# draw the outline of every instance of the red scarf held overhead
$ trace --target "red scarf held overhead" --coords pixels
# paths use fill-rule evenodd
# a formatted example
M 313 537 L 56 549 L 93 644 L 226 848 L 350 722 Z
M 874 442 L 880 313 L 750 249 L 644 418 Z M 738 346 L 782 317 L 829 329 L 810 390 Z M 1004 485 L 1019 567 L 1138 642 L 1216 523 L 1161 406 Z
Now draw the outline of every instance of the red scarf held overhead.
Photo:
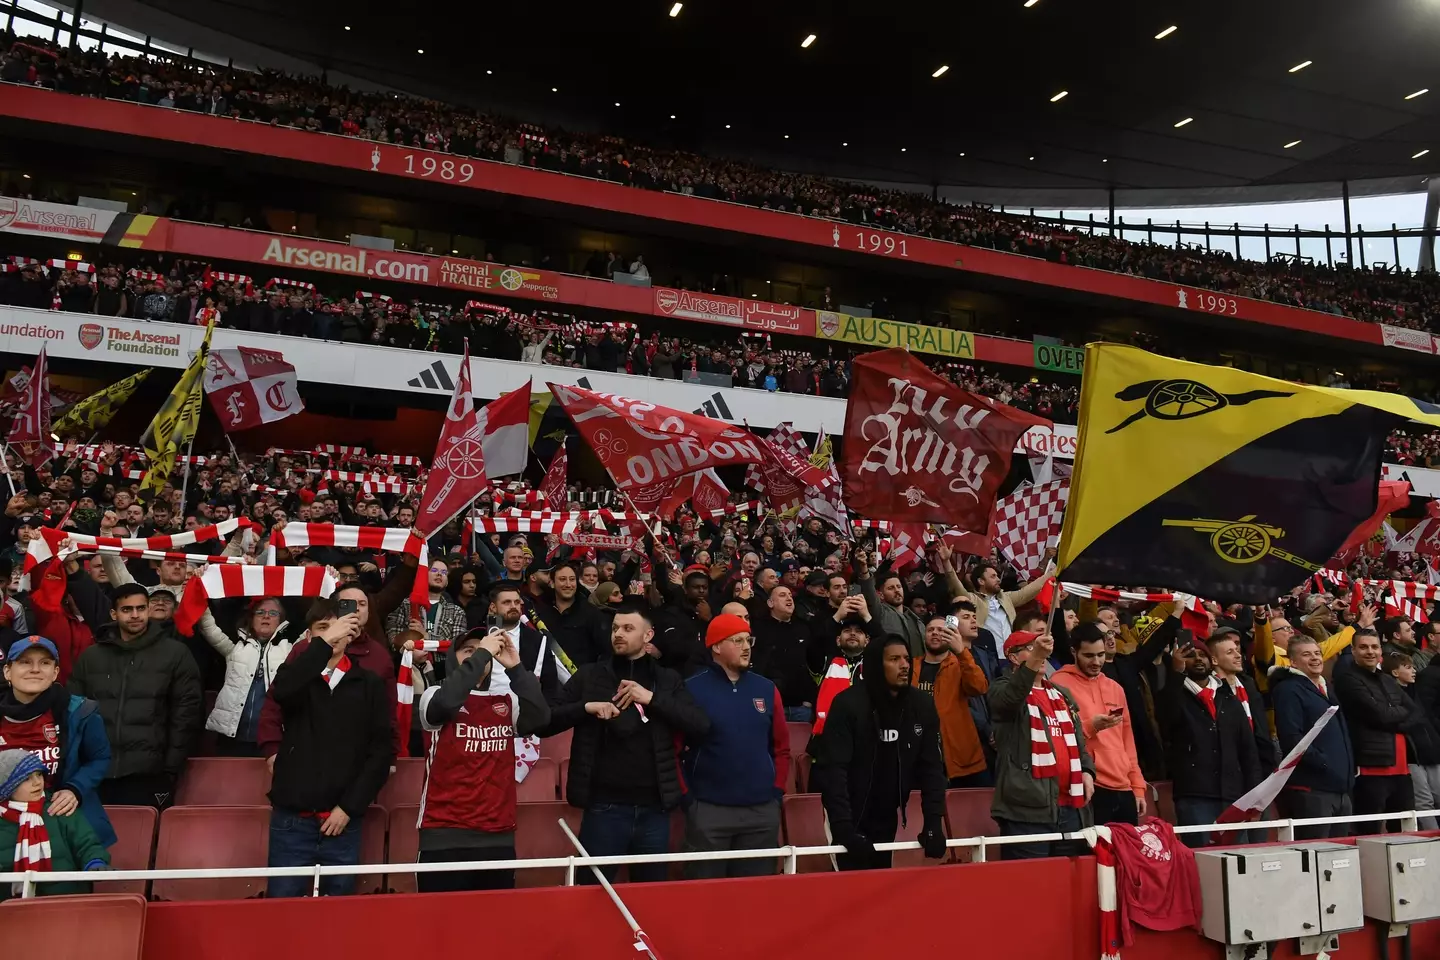
M 1036 779 L 1057 778 L 1059 787 L 1058 802 L 1060 806 L 1080 808 L 1085 805 L 1084 789 L 1080 757 L 1073 720 L 1063 693 L 1049 681 L 1043 681 L 1029 692 L 1026 702 L 1030 718 L 1032 756 L 1032 774 Z
M 45 799 L 26 802 L 9 800 L 0 805 L 0 818 L 18 824 L 18 830 L 14 856 L 14 872 L 30 871 L 45 872 L 51 871 L 51 851 L 48 833 L 43 817 Z M 16 893 L 24 883 L 15 883 Z

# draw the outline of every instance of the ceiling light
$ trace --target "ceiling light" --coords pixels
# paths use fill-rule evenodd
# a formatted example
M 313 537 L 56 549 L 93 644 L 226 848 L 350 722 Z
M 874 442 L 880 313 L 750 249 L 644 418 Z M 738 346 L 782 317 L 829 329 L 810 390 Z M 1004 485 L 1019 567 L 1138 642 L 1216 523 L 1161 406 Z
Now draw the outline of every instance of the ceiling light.
M 731 125 L 730 124 L 726 124 L 725 127 L 726 130 L 731 129 Z
M 1030 161 L 1034 161 L 1035 159 L 1035 155 L 1034 157 L 1033 155 L 1028 157 L 1029 162 Z
M 418 48 L 417 51 L 418 54 L 422 54 L 422 56 L 424 52 L 423 48 Z
M 814 43 L 817 38 L 815 34 L 808 34 L 801 44 L 802 49 L 804 48 L 808 48 Z
M 1108 163 L 1108 158 L 1102 158 L 1102 163 Z
M 1065 98 L 1068 94 L 1068 90 L 1061 90 L 1050 98 L 1050 102 L 1055 103 Z
M 558 93 L 558 88 L 556 87 L 552 87 L 552 93 Z
M 1298 72 L 1312 65 L 1313 61 L 1309 60 L 1305 60 L 1289 69 L 1287 72 L 1293 74 Z
M 907 148 L 903 147 L 901 149 L 900 147 L 900 152 L 906 152 Z
M 27 173 L 23 173 L 25 174 L 22 174 L 23 179 L 31 179 L 31 175 Z
M 1419 97 L 1429 92 L 1429 88 L 1422 88 L 1404 97 L 1405 100 L 1411 100 Z
M 1177 129 L 1185 126 L 1193 122 L 1194 117 L 1187 117 L 1174 124 L 1173 127 Z
M 675 2 L 671 7 L 669 11 L 669 16 L 672 18 L 678 17 L 683 8 L 683 3 L 679 2 Z
M 1178 26 L 1172 25 L 1165 28 L 1155 35 L 1154 39 L 1159 40 L 1164 39 L 1178 30 Z
M 676 115 L 672 114 L 670 116 L 669 114 L 669 119 L 674 120 L 676 119 Z
M 1421 150 L 1417 153 L 1413 154 L 1411 159 L 1418 159 L 1428 154 L 1431 151 L 1427 148 Z
M 344 28 L 345 31 L 351 31 L 351 27 L 349 25 L 345 25 Z
M 1026 0 L 1023 7 L 1028 8 L 1033 7 L 1040 0 Z
M 1298 145 L 1302 142 L 1300 139 L 1296 139 L 1285 144 L 1283 148 L 1288 149 L 1292 148 Z
M 967 154 L 964 152 L 960 152 L 958 157 L 964 158 Z
M 949 69 L 948 65 L 941 64 L 932 74 L 932 78 L 938 78 L 944 75 Z
M 614 104 L 615 107 L 619 107 L 621 106 L 621 102 L 617 101 Z
M 784 139 L 788 139 L 791 137 L 787 134 L 786 134 L 782 136 Z
M 842 147 L 848 147 L 848 142 L 842 142 Z
M 493 70 L 487 69 L 486 71 L 486 75 L 489 76 L 489 75 L 493 75 Z

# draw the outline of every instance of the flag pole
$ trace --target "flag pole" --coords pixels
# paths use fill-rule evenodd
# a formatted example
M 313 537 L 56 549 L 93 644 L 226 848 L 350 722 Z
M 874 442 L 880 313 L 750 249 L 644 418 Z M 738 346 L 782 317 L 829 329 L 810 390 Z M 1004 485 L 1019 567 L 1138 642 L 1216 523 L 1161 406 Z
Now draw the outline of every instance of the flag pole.
M 194 437 L 193 433 L 187 445 L 186 461 L 184 477 L 182 481 L 182 498 L 180 504 L 180 509 L 183 517 L 185 512 L 188 487 L 188 483 L 191 475 L 193 465 L 191 461 L 193 451 Z
M 5 473 L 12 498 L 18 495 L 13 479 L 13 475 L 9 463 L 9 455 L 10 453 L 8 443 L 3 443 L 3 449 Z
M 647 531 L 652 537 L 667 565 L 672 567 L 676 566 L 668 551 L 660 539 L 664 529 L 663 522 L 660 517 L 656 516 L 656 528 L 652 531 L 644 518 L 644 514 L 636 507 L 627 490 L 620 487 L 620 491 L 631 511 L 635 514 Z

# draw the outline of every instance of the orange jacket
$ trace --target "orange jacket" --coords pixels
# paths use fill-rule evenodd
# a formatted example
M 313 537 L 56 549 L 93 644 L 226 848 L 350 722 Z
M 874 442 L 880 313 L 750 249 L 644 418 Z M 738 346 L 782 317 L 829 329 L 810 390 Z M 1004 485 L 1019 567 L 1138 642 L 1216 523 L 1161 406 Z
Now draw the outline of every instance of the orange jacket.
M 969 708 L 968 697 L 987 694 L 989 682 L 969 651 L 959 654 L 952 653 L 941 660 L 931 693 L 939 716 L 942 745 L 948 778 L 962 777 L 983 771 L 986 767 L 984 752 Z M 912 660 L 911 686 L 919 686 L 923 657 Z
M 1086 745 L 1094 760 L 1097 786 L 1110 790 L 1130 790 L 1137 798 L 1145 795 L 1146 783 L 1139 766 L 1125 693 L 1120 684 L 1102 674 L 1092 679 L 1082 674 L 1074 664 L 1065 664 L 1050 680 L 1071 694 L 1079 710 Z M 1093 722 L 1098 715 L 1109 713 L 1117 708 L 1124 711 L 1120 725 L 1097 731 Z

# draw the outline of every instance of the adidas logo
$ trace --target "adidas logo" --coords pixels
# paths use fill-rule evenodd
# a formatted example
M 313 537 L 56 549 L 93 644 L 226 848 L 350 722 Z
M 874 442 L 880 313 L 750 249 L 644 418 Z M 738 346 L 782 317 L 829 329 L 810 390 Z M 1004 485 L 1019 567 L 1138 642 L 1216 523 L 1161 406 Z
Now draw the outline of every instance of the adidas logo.
M 409 386 L 419 388 L 454 390 L 455 384 L 442 361 L 437 360 L 420 372 L 418 376 L 407 381 Z
M 715 392 L 712 397 L 692 412 L 698 414 L 718 419 L 733 420 L 733 415 L 725 402 L 722 392 Z

